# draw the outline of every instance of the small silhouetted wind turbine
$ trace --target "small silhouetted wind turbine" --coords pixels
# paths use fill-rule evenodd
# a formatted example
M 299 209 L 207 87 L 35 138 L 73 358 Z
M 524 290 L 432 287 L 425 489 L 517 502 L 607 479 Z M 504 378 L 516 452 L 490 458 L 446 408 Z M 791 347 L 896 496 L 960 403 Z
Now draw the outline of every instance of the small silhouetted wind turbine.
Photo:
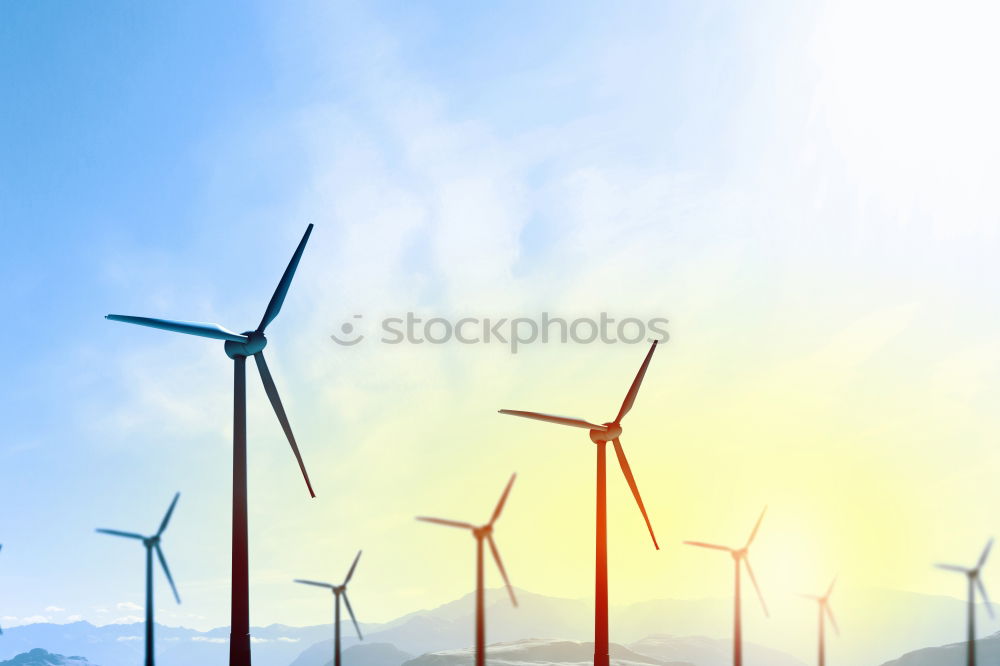
M 765 506 L 744 547 L 736 549 L 726 546 L 694 541 L 685 541 L 684 544 L 723 551 L 730 553 L 734 562 L 734 639 L 733 644 L 734 666 L 742 666 L 742 632 L 741 609 L 741 564 L 744 565 L 756 592 L 766 617 L 770 615 L 748 559 L 748 550 L 755 538 L 767 509 Z
M 293 582 L 330 589 L 334 596 L 334 666 L 341 666 L 341 643 L 340 620 L 340 602 L 342 597 L 360 640 L 364 640 L 347 595 L 347 585 L 352 577 L 361 555 L 359 550 L 342 584 L 338 586 L 329 583 L 298 579 Z
M 145 625 L 145 666 L 154 666 L 154 638 L 153 599 L 153 554 L 154 550 L 179 605 L 180 599 L 160 545 L 161 538 L 167 526 L 179 498 L 180 493 L 176 493 L 156 533 L 151 536 L 145 536 L 140 534 L 107 529 L 96 529 L 98 533 L 141 540 L 146 550 L 146 592 Z
M 264 334 L 265 329 L 279 313 L 313 227 L 309 224 L 270 300 L 260 323 L 256 329 L 239 334 L 212 323 L 184 322 L 151 318 L 109 314 L 107 319 L 224 341 L 224 351 L 234 362 L 233 479 L 232 524 L 232 560 L 230 666 L 251 666 L 249 623 L 249 613 L 246 424 L 246 358 L 253 355 L 266 393 L 297 461 L 311 497 L 316 497 L 274 382 L 263 355 L 267 340 Z
M 476 643 L 475 666 L 485 666 L 485 626 L 483 546 L 484 539 L 488 543 L 494 559 L 504 581 L 513 605 L 517 607 L 517 602 L 501 559 L 493 537 L 493 528 L 503 509 L 517 474 L 513 474 L 510 479 L 500 498 L 488 523 L 477 527 L 470 523 L 421 516 L 416 518 L 419 520 L 447 526 L 469 529 L 476 540 L 477 546 L 477 561 L 476 615 L 475 638 Z
M 839 629 L 829 604 L 829 599 L 834 587 L 836 583 L 836 577 L 830 584 L 825 594 L 821 596 L 813 595 L 800 595 L 805 598 L 813 600 L 818 603 L 819 623 L 819 633 L 818 662 L 819 666 L 825 666 L 825 621 L 828 618 L 838 636 L 839 634 Z
M 608 666 L 610 661 L 608 647 L 608 597 L 607 542 L 606 477 L 606 443 L 612 442 L 621 468 L 647 526 L 655 548 L 659 548 L 630 467 L 621 444 L 622 420 L 631 410 L 657 344 L 654 340 L 622 404 L 615 420 L 600 425 L 576 418 L 564 417 L 535 412 L 503 409 L 500 413 L 569 426 L 588 429 L 591 441 L 596 444 L 597 454 L 595 601 L 595 619 L 594 666 Z
M 993 542 L 992 537 L 986 545 L 975 567 L 970 569 L 955 565 L 945 564 L 935 564 L 937 568 L 961 573 L 965 575 L 967 579 L 968 634 L 967 639 L 967 666 L 975 666 L 976 662 L 975 631 L 975 607 L 976 591 L 978 591 L 984 602 L 990 617 L 994 618 L 994 614 L 991 603 L 981 579 L 980 574 L 990 552 Z

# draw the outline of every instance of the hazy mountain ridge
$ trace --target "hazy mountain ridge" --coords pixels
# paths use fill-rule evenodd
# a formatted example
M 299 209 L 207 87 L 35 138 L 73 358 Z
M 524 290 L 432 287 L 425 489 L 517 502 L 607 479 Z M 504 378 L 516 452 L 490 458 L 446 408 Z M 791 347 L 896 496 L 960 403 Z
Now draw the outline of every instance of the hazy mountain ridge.
M 886 662 L 881 666 L 951 666 L 964 663 L 966 658 L 967 645 L 965 640 L 936 647 L 929 647 L 912 651 L 905 654 L 897 659 Z M 987 637 L 976 640 L 976 650 L 977 662 L 983 664 L 991 664 L 1000 663 L 1000 631 Z
M 144 623 L 97 625 L 82 621 L 66 624 L 41 623 L 7 628 L 0 640 L 0 659 L 9 659 L 39 647 L 56 654 L 83 655 L 93 663 L 103 666 L 131 666 L 142 661 L 144 646 Z M 169 627 L 157 624 L 155 632 L 158 666 L 189 666 L 193 664 L 225 663 L 228 657 L 229 628 L 225 627 L 203 632 L 182 627 Z M 260 666 L 287 666 L 304 648 L 329 636 L 330 626 L 294 627 L 272 625 L 252 628 L 254 662 Z
M 357 645 L 343 650 L 342 655 L 343 663 L 353 666 L 398 666 L 412 659 L 413 655 L 398 650 L 395 646 L 387 643 L 374 643 Z M 332 653 L 324 666 L 333 666 Z
M 901 666 L 922 664 L 900 658 L 928 645 L 947 645 L 961 639 L 966 605 L 958 599 L 892 591 L 867 590 L 855 596 L 846 588 L 835 606 L 843 636 L 829 636 L 828 649 L 831 663 L 877 666 L 897 660 Z M 668 653 L 652 644 L 668 635 L 708 645 L 728 642 L 732 619 L 732 601 L 725 598 L 693 600 L 655 600 L 611 608 L 611 638 L 637 653 L 658 660 L 690 661 L 677 642 Z M 436 608 L 412 612 L 385 623 L 361 623 L 365 647 L 351 653 L 365 666 L 398 666 L 407 658 L 433 653 L 468 649 L 473 643 L 474 594 Z M 37 624 L 7 628 L 0 640 L 0 661 L 39 647 L 62 655 L 81 655 L 101 666 L 131 666 L 142 661 L 143 624 L 93 626 L 85 621 L 63 625 Z M 593 610 L 587 601 L 549 597 L 518 590 L 519 608 L 513 608 L 503 589 L 487 590 L 487 641 L 493 645 L 546 636 L 554 640 L 582 642 L 593 639 Z M 332 656 L 332 627 L 328 624 L 300 627 L 275 624 L 252 629 L 254 666 L 325 666 Z M 781 647 L 781 654 L 812 664 L 815 647 L 815 619 L 799 599 L 775 600 L 771 621 L 749 609 L 745 636 L 749 658 L 752 644 Z M 158 666 L 221 665 L 227 661 L 229 628 L 221 627 L 206 631 L 156 625 Z M 342 627 L 344 650 L 360 645 L 349 622 Z M 402 657 L 370 650 L 377 643 L 390 644 Z M 709 650 L 700 658 L 709 666 L 714 663 Z M 747 664 L 769 663 L 750 658 Z M 386 663 L 401 658 L 398 664 Z
M 647 637 L 628 646 L 633 652 L 655 658 L 668 663 L 672 661 L 689 662 L 698 666 L 729 666 L 732 662 L 733 647 L 731 639 L 708 638 L 703 636 L 679 636 L 655 635 Z M 749 664 L 767 664 L 767 666 L 805 666 L 804 662 L 780 651 L 744 641 L 744 659 Z
M 0 666 L 99 666 L 82 657 L 76 656 L 71 656 L 67 657 L 59 654 L 53 654 L 41 648 L 36 648 L 27 652 L 17 655 L 12 659 L 0 662 Z
M 526 664 L 593 664 L 593 642 L 578 642 L 553 639 L 523 639 L 515 642 L 491 644 L 487 648 L 487 662 L 492 666 L 520 666 Z M 470 648 L 425 654 L 405 663 L 405 666 L 471 666 L 474 662 L 474 651 Z M 667 663 L 635 652 L 623 646 L 612 643 L 609 650 L 612 664 L 619 666 L 701 666 L 688 662 L 672 661 Z

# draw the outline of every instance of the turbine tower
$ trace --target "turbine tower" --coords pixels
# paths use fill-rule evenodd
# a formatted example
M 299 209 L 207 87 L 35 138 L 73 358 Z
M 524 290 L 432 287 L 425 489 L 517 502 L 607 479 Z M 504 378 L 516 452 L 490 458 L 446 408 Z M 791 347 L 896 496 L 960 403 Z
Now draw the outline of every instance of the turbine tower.
M 815 595 L 800 595 L 805 598 L 817 602 L 819 615 L 818 619 L 819 625 L 819 633 L 818 662 L 819 666 L 825 666 L 825 621 L 828 618 L 838 636 L 840 634 L 839 629 L 829 604 L 829 599 L 836 583 L 836 577 L 830 584 L 825 594 L 821 596 Z
M 607 540 L 606 483 L 606 446 L 609 441 L 613 444 L 619 464 L 640 510 L 656 549 L 659 548 L 630 467 L 621 444 L 622 420 L 631 410 L 657 344 L 654 340 L 622 404 L 615 420 L 599 425 L 581 419 L 557 416 L 535 412 L 503 409 L 499 413 L 587 429 L 591 440 L 596 446 L 597 459 L 596 494 L 595 635 L 594 644 L 594 666 L 609 666 Z
M 508 578 L 493 537 L 493 528 L 503 509 L 517 474 L 513 474 L 500 498 L 488 523 L 477 527 L 470 523 L 421 516 L 416 519 L 446 526 L 469 529 L 476 540 L 477 550 L 476 570 L 477 574 L 475 642 L 476 642 L 475 666 L 485 666 L 485 620 L 483 546 L 484 540 L 488 543 L 494 559 L 504 581 L 513 605 L 517 607 L 517 602 Z
M 160 545 L 162 536 L 169 522 L 179 497 L 180 493 L 176 493 L 156 533 L 151 536 L 146 536 L 136 533 L 107 529 L 97 529 L 96 532 L 115 536 L 141 540 L 146 550 L 146 573 L 145 630 L 145 666 L 154 666 L 154 622 L 153 615 L 154 611 L 153 600 L 153 553 L 155 552 L 178 604 L 180 599 L 165 558 Z
M 976 662 L 975 629 L 975 602 L 977 589 L 991 618 L 995 617 L 988 595 L 980 577 L 981 571 L 987 559 L 993 544 L 992 537 L 986 545 L 975 567 L 970 569 L 955 565 L 945 564 L 936 564 L 936 568 L 962 573 L 967 577 L 967 606 L 968 610 L 967 645 L 967 666 L 975 666 Z
M 263 355 L 267 340 L 264 334 L 266 328 L 279 313 L 313 227 L 309 224 L 270 300 L 257 329 L 239 334 L 212 323 L 185 322 L 133 316 L 107 315 L 107 319 L 224 341 L 224 351 L 234 362 L 233 476 L 232 525 L 232 558 L 230 666 L 251 666 L 249 623 L 249 589 L 248 576 L 246 420 L 246 358 L 253 355 L 266 393 L 297 461 L 310 495 L 315 497 L 309 478 L 275 385 Z
M 347 595 L 347 585 L 352 577 L 361 555 L 359 550 L 342 584 L 338 586 L 329 583 L 298 579 L 293 582 L 330 589 L 334 596 L 334 666 L 341 666 L 341 641 L 340 618 L 340 603 L 342 597 L 360 640 L 364 640 Z
M 744 546 L 740 548 L 735 548 L 702 542 L 688 541 L 683 542 L 688 545 L 728 552 L 732 557 L 734 564 L 734 625 L 733 658 L 734 666 L 742 666 L 742 631 L 741 608 L 741 564 L 745 567 L 763 609 L 765 616 L 769 617 L 768 610 L 748 559 L 748 549 L 755 539 L 767 508 L 765 507 Z

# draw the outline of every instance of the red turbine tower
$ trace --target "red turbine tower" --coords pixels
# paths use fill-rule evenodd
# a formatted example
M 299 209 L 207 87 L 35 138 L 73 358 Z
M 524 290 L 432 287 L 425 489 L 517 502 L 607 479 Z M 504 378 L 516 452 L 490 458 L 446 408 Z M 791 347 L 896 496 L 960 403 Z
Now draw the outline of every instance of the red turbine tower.
M 575 418 L 557 416 L 535 412 L 503 409 L 500 413 L 549 422 L 557 424 L 587 429 L 591 440 L 596 446 L 597 457 L 596 528 L 595 618 L 594 661 L 595 666 L 609 666 L 607 542 L 606 478 L 606 443 L 612 442 L 621 468 L 647 526 L 655 548 L 659 548 L 635 481 L 620 440 L 622 431 L 621 421 L 631 410 L 657 344 L 654 340 L 628 392 L 614 421 L 598 424 Z

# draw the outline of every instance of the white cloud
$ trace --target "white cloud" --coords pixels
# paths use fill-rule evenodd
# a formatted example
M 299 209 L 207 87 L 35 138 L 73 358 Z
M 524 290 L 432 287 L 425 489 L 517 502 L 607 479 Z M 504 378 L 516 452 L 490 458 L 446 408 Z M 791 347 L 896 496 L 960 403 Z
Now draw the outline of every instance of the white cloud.
M 142 640 L 142 636 L 120 636 L 115 639 L 119 642 L 123 642 L 136 641 Z
M 117 602 L 116 607 L 120 610 L 126 610 L 137 611 L 142 610 L 142 607 L 132 602 L 127 602 Z
M 51 618 L 45 616 L 39 615 L 32 615 L 34 616 L 23 617 L 19 622 L 19 624 L 47 623 L 51 621 Z
M 224 638 L 220 638 L 200 636 L 194 636 L 190 639 L 195 642 L 203 642 L 217 644 L 223 644 L 229 642 Z
M 141 622 L 143 618 L 136 616 L 128 615 L 116 618 L 109 623 L 112 624 L 131 624 Z
M 46 613 L 47 612 L 64 612 L 65 610 L 66 609 L 60 607 L 54 606 L 49 606 L 45 608 Z

